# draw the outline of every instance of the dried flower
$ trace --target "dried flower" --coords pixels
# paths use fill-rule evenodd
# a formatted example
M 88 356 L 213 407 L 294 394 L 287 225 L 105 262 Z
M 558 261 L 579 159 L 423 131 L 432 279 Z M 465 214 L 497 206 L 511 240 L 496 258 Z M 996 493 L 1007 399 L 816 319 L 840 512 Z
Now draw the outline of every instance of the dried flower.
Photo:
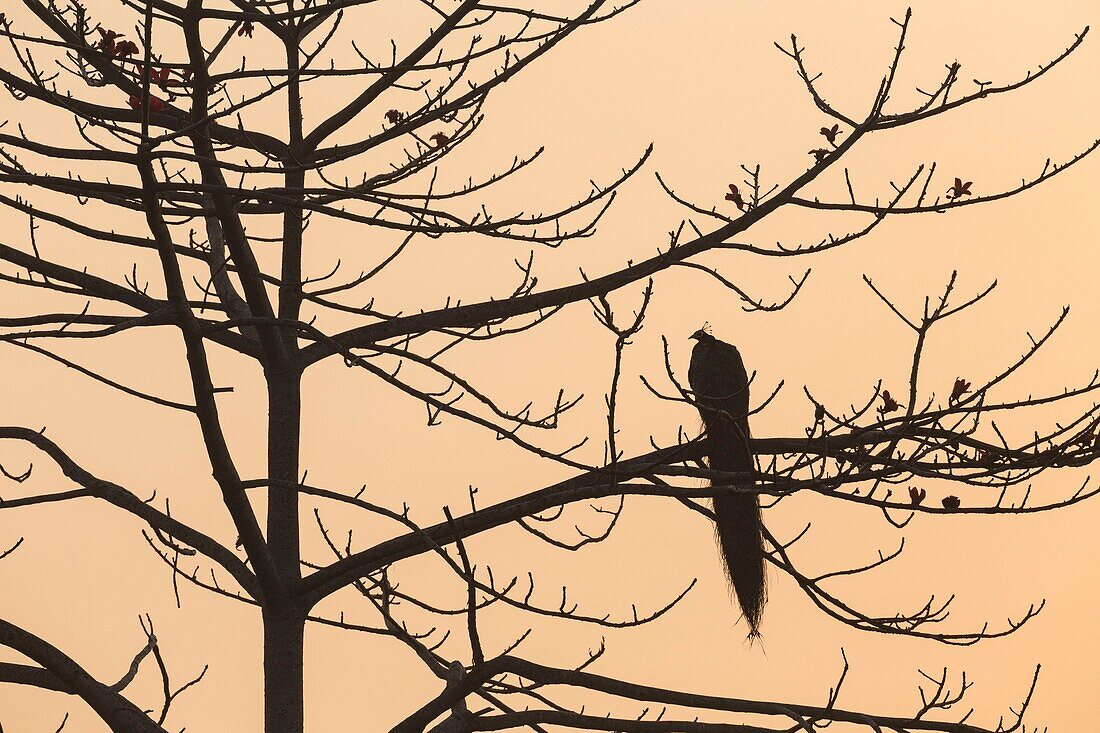
M 948 189 L 947 196 L 948 200 L 954 200 L 966 195 L 972 195 L 970 188 L 973 182 L 971 181 L 963 182 L 960 178 L 955 177 L 953 186 Z
M 899 403 L 893 398 L 888 390 L 883 390 L 881 394 L 883 401 L 883 405 L 879 408 L 879 412 L 884 415 L 901 409 Z
M 840 133 L 838 124 L 834 124 L 831 128 L 825 127 L 820 128 L 820 134 L 826 138 L 829 143 L 835 145 L 835 139 Z
M 955 381 L 952 392 L 949 398 L 949 402 L 956 402 L 962 398 L 964 394 L 970 390 L 971 382 L 967 381 L 960 377 L 957 377 Z
M 725 195 L 725 199 L 734 203 L 737 208 L 742 211 L 746 211 L 748 207 L 747 203 L 740 194 L 737 186 L 732 183 L 728 185 L 730 192 Z

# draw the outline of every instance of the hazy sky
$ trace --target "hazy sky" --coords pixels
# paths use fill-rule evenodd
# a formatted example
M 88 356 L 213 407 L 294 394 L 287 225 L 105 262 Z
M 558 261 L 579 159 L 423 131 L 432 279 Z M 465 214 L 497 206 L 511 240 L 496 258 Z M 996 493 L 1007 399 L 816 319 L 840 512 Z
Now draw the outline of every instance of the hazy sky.
M 605 636 L 609 651 L 598 670 L 640 682 L 738 697 L 824 704 L 846 654 L 852 666 L 840 705 L 877 713 L 908 714 L 919 708 L 919 670 L 975 682 L 962 709 L 977 708 L 972 722 L 990 725 L 1025 693 L 1036 663 L 1044 666 L 1029 721 L 1059 731 L 1089 730 L 1100 631 L 1095 628 L 1099 503 L 1053 513 L 1011 518 L 919 516 L 904 530 L 906 553 L 889 568 L 832 586 L 838 594 L 882 615 L 918 609 L 929 597 L 957 596 L 945 632 L 1002 624 L 1044 598 L 1046 609 L 1016 635 L 963 649 L 854 631 L 822 615 L 790 580 L 773 572 L 762 646 L 746 647 L 707 521 L 672 501 L 634 498 L 612 540 L 575 554 L 553 550 L 513 527 L 471 541 L 475 560 L 502 576 L 535 572 L 541 601 L 556 605 L 563 582 L 584 611 L 599 615 L 661 606 L 696 577 L 699 584 L 673 613 L 647 628 L 615 631 L 494 612 L 485 644 L 496 650 L 535 622 L 525 655 L 547 664 L 574 665 Z M 657 186 L 654 171 L 688 199 L 721 206 L 727 184 L 742 179 L 738 164 L 761 164 L 766 181 L 783 182 L 806 169 L 826 118 L 812 106 L 789 60 L 771 45 L 797 33 L 828 100 L 856 115 L 865 113 L 892 52 L 902 2 L 644 2 L 608 24 L 581 32 L 491 97 L 482 129 L 449 159 L 440 181 L 458 182 L 545 145 L 545 157 L 488 199 L 501 210 L 547 211 L 586 193 L 589 179 L 606 182 L 653 144 L 653 157 L 624 191 L 596 237 L 535 253 L 542 288 L 652 255 L 683 215 Z M 691 334 L 704 320 L 740 348 L 762 391 L 786 380 L 780 399 L 752 423 L 757 436 L 799 436 L 812 413 L 800 387 L 839 407 L 865 399 L 877 379 L 903 389 L 913 339 L 861 283 L 864 273 L 911 310 L 958 270 L 960 294 L 999 284 L 983 304 L 933 335 L 923 376 L 924 393 L 944 393 L 959 375 L 978 381 L 999 371 L 1070 304 L 1071 316 L 1047 350 L 999 394 L 1020 396 L 1085 383 L 1099 363 L 1096 231 L 1100 156 L 1017 198 L 951 213 L 889 220 L 866 240 L 806 260 L 764 262 L 733 254 L 710 254 L 704 260 L 765 301 L 784 297 L 790 275 L 813 269 L 803 294 L 780 314 L 744 313 L 734 296 L 698 272 L 677 268 L 658 277 L 649 319 L 625 357 L 620 444 L 631 455 L 699 428 L 697 415 L 649 396 L 638 374 L 664 385 L 660 337 L 669 338 L 674 367 L 685 375 Z M 0 564 L 0 615 L 55 643 L 104 681 L 118 679 L 144 641 L 136 619 L 151 613 L 171 669 L 180 683 L 210 664 L 205 682 L 180 700 L 168 726 L 198 732 L 260 729 L 259 621 L 254 609 L 181 585 L 182 610 L 176 609 L 169 573 L 143 541 L 138 524 L 100 504 L 85 502 L 0 512 L 0 548 L 24 536 L 24 546 Z M 473 484 L 483 505 L 539 488 L 569 474 L 453 419 L 426 431 L 423 407 L 337 361 L 316 366 L 306 377 L 302 464 L 312 484 L 354 491 L 366 483 L 369 498 L 434 524 L 445 504 L 464 510 Z M 937 188 L 961 175 L 980 194 L 1008 188 L 1088 146 L 1098 136 L 1100 39 L 1091 38 L 1061 67 L 1027 88 L 897 133 L 876 133 L 848 158 L 857 195 L 883 198 L 920 163 L 937 162 Z M 127 398 L 18 348 L 0 349 L 2 423 L 41 428 L 88 469 L 139 494 L 170 498 L 173 514 L 234 542 L 192 418 Z M 965 82 L 1014 80 L 1060 53 L 1100 12 L 1093 2 L 933 2 L 916 6 L 893 108 L 912 105 L 957 59 Z M 546 443 L 560 448 L 591 434 L 586 460 L 599 461 L 612 342 L 582 303 L 524 335 L 456 352 L 449 362 L 509 405 L 551 405 L 560 386 L 587 399 Z M 306 635 L 307 730 L 384 730 L 436 693 L 439 683 L 397 642 L 310 626 Z M 471 299 L 510 292 L 521 247 L 459 239 L 419 242 L 369 294 L 389 311 L 440 307 L 448 295 Z M 876 512 L 799 496 L 766 513 L 767 526 L 786 539 L 812 521 L 813 533 L 795 556 L 809 571 L 866 563 L 902 537 Z M 189 390 L 174 333 L 59 347 L 122 382 L 180 400 Z M 214 351 L 215 381 L 236 389 L 218 400 L 244 477 L 263 476 L 264 404 L 260 374 L 252 365 Z M 70 710 L 69 731 L 99 730 L 84 705 L 53 693 L 0 687 L 0 719 L 7 733 L 51 731 Z M 307 275 L 325 274 L 339 257 L 352 275 L 378 259 L 392 239 L 341 223 L 315 221 L 307 236 Z M 44 225 L 37 238 L 44 255 L 122 280 L 132 258 Z M 759 244 L 812 240 L 866 223 L 855 217 L 782 212 L 748 235 Z M 393 568 L 404 589 L 442 603 L 461 603 L 462 591 L 426 556 Z M 5 443 L 0 462 L 18 472 L 34 459 L 34 481 L 0 485 L 0 498 L 69 487 L 41 456 Z M 71 123 L 3 95 L 0 116 L 75 146 Z M 358 549 L 390 537 L 395 527 L 326 508 L 325 519 L 340 532 L 355 528 Z M 373 615 L 351 592 L 328 599 L 319 611 L 367 622 Z M 1047 475 L 1033 487 L 1033 498 L 1071 495 L 1083 473 Z M 0 316 L 33 313 L 43 300 L 2 285 Z M 338 85 L 307 101 L 312 122 L 358 90 Z M 1005 421 L 1009 435 L 1024 439 L 1059 416 L 1049 411 Z M 3 210 L 0 243 L 27 246 L 26 219 Z M 307 558 L 327 560 L 308 509 L 302 514 Z M 159 681 L 150 667 L 135 685 L 141 703 L 156 705 Z M 641 287 L 630 287 L 612 298 L 625 314 L 637 305 Z M 91 206 L 78 213 L 101 227 L 117 213 Z M 599 518 L 581 506 L 568 515 L 583 527 L 599 526 Z M 144 260 L 140 274 L 159 292 L 155 263 Z M 824 197 L 842 191 L 835 176 L 812 190 Z M 990 504 L 997 498 L 970 487 L 962 500 Z M 429 623 L 409 608 L 410 625 Z

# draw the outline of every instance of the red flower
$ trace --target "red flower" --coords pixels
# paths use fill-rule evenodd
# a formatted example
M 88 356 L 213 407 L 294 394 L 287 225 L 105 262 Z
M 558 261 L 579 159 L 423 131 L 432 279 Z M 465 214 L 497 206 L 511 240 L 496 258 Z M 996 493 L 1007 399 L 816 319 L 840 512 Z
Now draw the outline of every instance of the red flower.
M 956 496 L 950 495 L 942 498 L 941 503 L 945 509 L 956 510 L 960 508 L 960 499 Z
M 971 383 L 958 376 L 958 378 L 956 378 L 952 392 L 949 398 L 949 402 L 956 402 L 962 398 L 964 394 L 970 390 Z
M 835 145 L 835 139 L 840 133 L 838 124 L 834 124 L 831 128 L 823 127 L 820 130 L 820 134 L 826 138 L 829 143 Z
M 432 135 L 430 139 L 437 147 L 441 147 L 449 142 L 450 138 L 445 134 L 440 132 Z
M 96 29 L 102 38 L 94 46 L 107 55 L 114 55 L 116 50 L 116 39 L 124 36 L 112 30 L 106 30 L 101 27 L 97 27 Z
M 151 96 L 149 99 L 149 108 L 150 112 L 158 112 L 163 111 L 166 107 L 166 102 L 163 100 L 155 96 Z M 139 111 L 142 107 L 142 101 L 135 95 L 131 95 L 128 100 L 129 107 Z
M 971 181 L 963 182 L 960 178 L 956 177 L 954 180 L 954 185 L 948 189 L 947 198 L 950 200 L 954 200 L 966 195 L 972 195 L 970 188 L 973 182 Z
M 725 194 L 725 199 L 734 203 L 737 208 L 742 211 L 747 211 L 748 205 L 738 191 L 738 187 L 734 184 L 728 184 L 730 191 L 730 193 Z
M 150 68 L 148 75 L 151 81 L 158 84 L 163 85 L 168 82 L 171 72 L 170 68 L 165 67 L 160 69 L 154 68 Z M 146 76 L 146 71 L 144 65 L 139 62 L 136 66 L 140 76 Z
M 919 489 L 916 487 L 910 487 L 909 490 L 910 501 L 913 506 L 919 506 L 926 497 L 926 491 L 923 489 Z
M 830 153 L 829 149 L 822 148 L 818 148 L 807 152 L 814 156 L 816 163 L 821 163 Z
M 122 41 L 115 46 L 114 51 L 114 55 L 121 58 L 129 57 L 138 53 L 140 48 L 132 41 Z
M 95 48 L 110 56 L 123 57 L 128 57 L 138 53 L 138 46 L 132 41 L 119 41 L 124 35 L 108 29 L 106 30 L 101 27 L 96 28 L 101 37 L 99 41 L 95 44 Z
M 879 412 L 884 415 L 898 410 L 900 407 L 899 403 L 893 398 L 888 390 L 883 390 L 881 394 L 883 401 L 883 405 L 879 408 Z
M 395 125 L 402 120 L 404 116 L 402 112 L 396 109 L 391 109 L 385 113 L 386 120 L 391 124 Z

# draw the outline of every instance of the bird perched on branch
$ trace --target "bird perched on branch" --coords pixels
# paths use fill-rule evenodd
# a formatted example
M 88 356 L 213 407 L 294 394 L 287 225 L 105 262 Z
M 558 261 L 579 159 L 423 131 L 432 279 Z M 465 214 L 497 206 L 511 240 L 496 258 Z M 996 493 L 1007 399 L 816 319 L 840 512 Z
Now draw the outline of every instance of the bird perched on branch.
M 749 382 L 742 358 L 737 348 L 712 336 L 705 326 L 690 337 L 696 341 L 691 357 L 688 380 L 705 427 L 708 464 L 713 471 L 752 474 L 754 462 L 749 440 Z M 714 496 L 713 501 L 717 537 L 728 578 L 735 592 L 741 609 L 750 627 L 750 637 L 759 637 L 758 629 L 766 597 L 765 561 L 761 514 L 757 493 L 739 489 L 752 489 L 752 479 L 747 479 L 742 486 Z

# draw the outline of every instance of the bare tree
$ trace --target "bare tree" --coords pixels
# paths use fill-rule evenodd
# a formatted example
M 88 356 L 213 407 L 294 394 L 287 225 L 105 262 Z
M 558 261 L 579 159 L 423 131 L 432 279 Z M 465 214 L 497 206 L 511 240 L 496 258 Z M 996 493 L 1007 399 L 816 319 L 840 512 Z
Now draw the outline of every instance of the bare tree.
M 310 622 L 400 640 L 444 685 L 394 731 L 546 730 L 713 731 L 810 730 L 834 721 L 871 730 L 983 733 L 992 729 L 938 715 L 966 694 L 943 675 L 922 692 L 923 707 L 889 717 L 848 710 L 838 703 L 841 678 L 823 705 L 716 697 L 641 685 L 593 672 L 602 647 L 571 668 L 548 667 L 522 653 L 531 630 L 502 648 L 483 645 L 484 608 L 507 606 L 529 615 L 614 628 L 640 626 L 671 612 L 692 587 L 621 616 L 583 610 L 563 588 L 559 602 L 543 603 L 533 577 L 498 577 L 466 548 L 472 537 L 517 524 L 563 552 L 610 540 L 627 497 L 650 496 L 710 516 L 703 499 L 721 491 L 758 491 L 770 507 L 799 492 L 879 508 L 885 521 L 902 529 L 915 514 L 1023 514 L 1073 506 L 1097 492 L 1086 483 L 1070 494 L 1020 498 L 1011 491 L 1049 470 L 1087 466 L 1100 458 L 1100 414 L 1088 402 L 1100 379 L 1050 395 L 1011 394 L 1011 379 L 1064 322 L 1065 313 L 980 384 L 959 377 L 949 394 L 936 393 L 920 380 L 926 338 L 946 319 L 960 317 L 994 289 L 959 295 L 956 276 L 914 312 L 869 280 L 865 283 L 915 339 L 908 385 L 877 385 L 846 408 L 826 404 L 806 390 L 814 422 L 789 437 L 753 439 L 759 468 L 749 476 L 707 470 L 700 440 L 682 429 L 676 442 L 630 457 L 617 444 L 623 354 L 642 326 L 660 274 L 679 266 L 718 280 L 747 310 L 778 311 L 797 297 L 807 277 L 793 277 L 788 292 L 773 303 L 697 260 L 701 254 L 727 250 L 761 258 L 806 258 L 866 237 L 889 217 L 954 210 L 1023 194 L 1093 153 L 1100 140 L 1063 163 L 1048 161 L 1008 191 L 978 192 L 929 163 L 898 174 L 888 191 L 858 197 L 843 159 L 867 137 L 925 121 L 1038 81 L 1085 42 L 1085 30 L 1049 61 L 1012 82 L 967 82 L 954 62 L 911 109 L 890 104 L 911 18 L 896 18 L 897 48 L 865 110 L 841 110 L 824 98 L 796 36 L 779 45 L 826 124 L 802 174 L 769 186 L 759 166 L 748 166 L 719 203 L 691 201 L 658 175 L 660 184 L 686 217 L 652 257 L 558 287 L 540 288 L 533 255 L 516 258 L 519 281 L 482 300 L 462 303 L 427 291 L 418 309 L 390 313 L 370 295 L 378 278 L 419 240 L 475 236 L 535 250 L 590 237 L 622 185 L 646 165 L 648 150 L 556 211 L 495 212 L 481 202 L 487 190 L 536 162 L 541 149 L 453 190 L 437 184 L 437 165 L 476 134 L 487 97 L 567 38 L 630 8 L 596 0 L 572 16 L 472 0 L 408 3 L 400 35 L 358 19 L 374 11 L 372 0 L 122 0 L 109 10 L 51 0 L 26 0 L 0 22 L 10 48 L 0 78 L 16 104 L 0 135 L 0 203 L 30 224 L 27 245 L 0 242 L 4 287 L 55 298 L 57 309 L 2 319 L 3 341 L 70 367 L 129 396 L 192 415 L 205 447 L 213 480 L 238 535 L 226 539 L 172 515 L 167 498 L 115 484 L 70 447 L 31 427 L 0 426 L 0 438 L 33 446 L 72 482 L 64 490 L 4 492 L 3 511 L 93 498 L 133 516 L 174 579 L 256 608 L 263 627 L 266 732 L 303 731 L 303 633 Z M 423 405 L 429 426 L 453 417 L 571 472 L 572 477 L 489 506 L 444 507 L 435 524 L 415 522 L 400 492 L 381 499 L 310 484 L 300 464 L 302 374 L 326 360 L 337 360 Z M 507 407 L 449 357 L 538 327 L 563 309 L 587 304 L 612 338 L 605 423 L 578 427 L 562 447 L 539 436 L 564 427 L 579 398 L 555 384 L 549 404 Z M 0 642 L 30 661 L 0 664 L 0 680 L 76 695 L 114 731 L 161 731 L 176 697 L 202 678 L 174 679 L 149 619 L 143 619 L 146 641 L 118 681 L 96 679 L 62 650 L 28 630 L 0 620 Z M 1040 603 L 1002 625 L 944 626 L 951 602 L 932 599 L 916 610 L 884 614 L 863 609 L 833 592 L 830 580 L 879 568 L 902 552 L 880 550 L 874 562 L 816 573 L 797 562 L 795 537 L 768 536 L 770 565 L 837 622 L 865 631 L 964 645 L 1012 633 L 1040 611 Z M 182 403 L 129 386 L 54 350 L 64 340 L 94 340 L 150 330 L 171 332 L 182 343 L 194 396 Z M 242 476 L 219 415 L 220 383 L 209 356 L 224 350 L 260 366 L 268 399 L 266 476 Z M 796 208 L 863 215 L 862 227 L 810 242 L 757 243 L 749 229 Z M 349 278 L 340 267 L 309 277 L 324 242 L 306 243 L 313 217 L 345 222 L 371 234 L 364 270 Z M 462 596 L 444 608 L 402 589 L 393 574 L 404 560 L 433 554 L 461 583 Z M 95 273 L 95 259 L 46 257 L 37 245 L 45 230 L 133 264 L 123 282 Z M 391 522 L 390 538 L 358 548 L 323 519 L 334 506 Z M 1012 441 L 997 428 L 997 416 L 1053 406 L 1068 412 L 1026 441 Z M 358 591 L 377 621 L 362 625 L 316 611 L 318 603 L 349 587 Z M 57 144 L 16 119 L 45 109 L 71 116 L 76 132 L 71 146 Z M 667 340 L 663 378 L 642 377 L 654 399 L 694 404 L 677 375 Z M 130 701 L 126 690 L 149 659 L 164 679 L 161 701 Z M 564 507 L 603 498 L 613 503 L 593 505 L 599 532 L 562 526 Z M 341 96 L 337 111 L 307 126 L 305 86 Z M 330 557 L 303 557 L 299 514 L 311 510 Z M 943 488 L 967 484 L 1000 490 L 998 500 L 974 505 Z M 409 608 L 441 618 L 436 628 L 417 628 L 401 615 Z M 109 212 L 117 227 L 94 226 L 76 205 Z M 1029 696 L 996 731 L 1022 730 Z M 9 459 L 3 475 L 33 488 L 33 471 L 13 468 Z M 756 385 L 754 413 L 769 407 L 776 390 Z M 466 637 L 460 649 L 444 630 L 453 619 Z M 832 199 L 807 192 L 813 183 L 844 194 Z M 625 318 L 611 294 L 636 304 Z M 254 502 L 261 491 L 266 499 L 266 528 Z

